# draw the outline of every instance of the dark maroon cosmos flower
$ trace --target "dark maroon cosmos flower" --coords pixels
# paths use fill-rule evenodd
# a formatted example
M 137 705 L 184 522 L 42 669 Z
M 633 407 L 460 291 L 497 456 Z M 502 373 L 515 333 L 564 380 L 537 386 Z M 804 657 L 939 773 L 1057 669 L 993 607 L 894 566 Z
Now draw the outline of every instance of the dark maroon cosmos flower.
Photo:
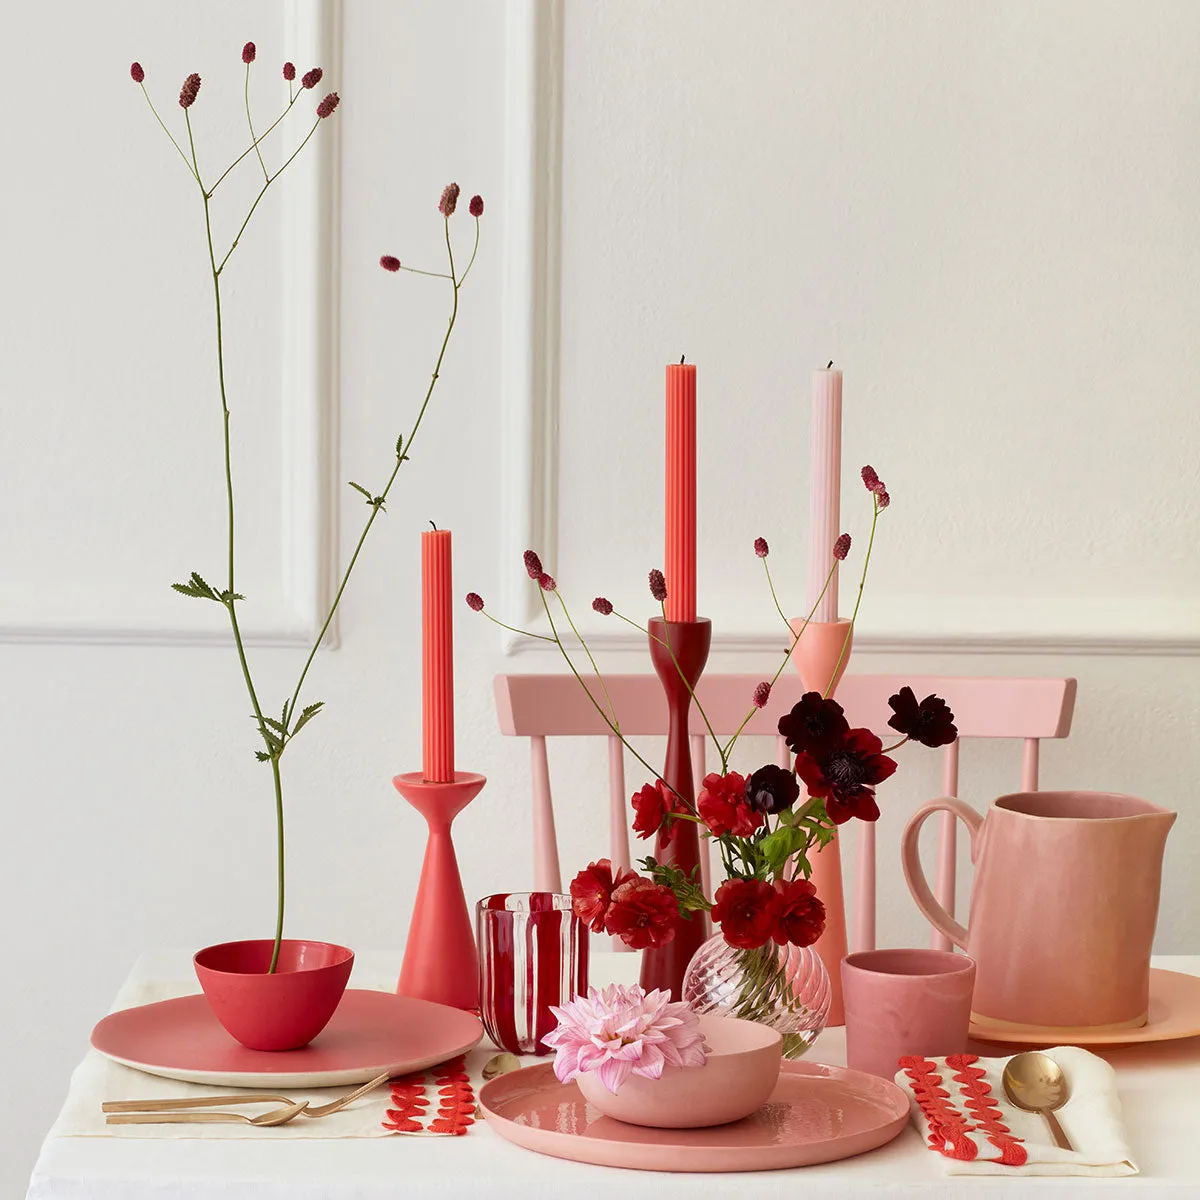
M 953 713 L 944 700 L 935 694 L 931 694 L 918 703 L 911 687 L 905 686 L 887 701 L 895 714 L 888 721 L 888 726 L 914 741 L 932 748 L 943 746 L 954 742 L 958 735 Z
M 847 558 L 851 545 L 851 537 L 848 533 L 844 533 L 839 536 L 834 545 L 833 553 L 834 558 L 839 561 L 843 561 Z
M 466 595 L 466 602 L 471 609 L 476 612 L 482 611 L 484 607 L 484 603 L 483 598 L 477 593 L 471 592 Z
M 283 64 L 282 73 L 285 80 L 290 82 L 294 80 L 296 75 L 296 69 L 294 64 L 290 61 Z
M 840 740 L 850 729 L 841 706 L 835 700 L 823 698 L 820 693 L 813 691 L 804 694 L 799 702 L 778 722 L 778 731 L 785 739 L 790 749 L 796 753 L 802 753 Z
M 301 79 L 302 86 L 306 89 L 311 89 L 316 87 L 323 77 L 323 69 L 319 67 L 314 67 L 304 74 Z
M 335 91 L 325 96 L 318 105 L 316 112 L 319 119 L 324 119 L 329 117 L 337 107 L 340 101 L 339 96 Z
M 401 267 L 401 262 L 397 257 L 390 255 L 382 255 L 379 261 L 379 265 L 384 269 L 391 272 L 397 272 Z
M 444 217 L 448 218 L 454 214 L 461 189 L 457 183 L 451 183 L 445 187 L 438 204 L 439 211 Z
M 254 42 L 248 42 L 243 46 L 241 57 L 243 63 L 248 65 L 254 62 L 256 57 L 256 47 Z
M 484 210 L 484 203 L 483 199 L 480 195 L 476 194 L 471 199 L 469 203 L 469 211 L 471 216 L 477 218 L 482 217 Z
M 746 782 L 746 797 L 749 807 L 755 811 L 769 815 L 781 812 L 791 807 L 799 797 L 799 786 L 794 775 L 791 771 L 773 764 L 767 764 L 754 772 Z
M 757 537 L 754 542 L 754 551 L 757 556 L 761 558 L 766 558 L 770 550 L 767 541 L 762 537 Z
M 770 682 L 764 681 L 758 684 L 754 690 L 752 699 L 755 706 L 760 709 L 764 708 L 769 701 L 772 689 Z
M 193 72 L 185 80 L 179 95 L 179 103 L 182 108 L 187 109 L 193 105 L 197 97 L 201 84 L 201 78 L 199 74 Z
M 651 595 L 658 603 L 663 603 L 667 597 L 667 589 L 664 575 L 662 571 L 658 569 L 654 569 L 649 572 L 648 576 Z
M 524 552 L 523 559 L 526 571 L 530 578 L 538 581 L 543 573 L 543 568 L 540 558 L 535 551 L 529 549 Z
M 828 816 L 836 824 L 841 824 L 854 817 L 867 821 L 878 820 L 879 812 L 875 799 L 874 788 L 893 774 L 896 768 L 896 762 L 882 753 L 882 741 L 867 729 L 855 729 L 829 745 L 798 754 L 795 767 L 811 796 L 824 798 Z
M 145 73 L 141 64 L 135 61 L 131 64 L 130 73 L 132 80 L 136 83 L 140 84 L 144 81 Z
M 547 573 L 543 572 L 538 579 L 539 586 L 545 591 L 553 593 L 556 589 L 556 582 L 554 578 Z
M 594 611 L 601 615 L 608 616 L 613 612 L 613 605 L 609 600 L 603 597 L 598 597 L 593 600 L 592 607 Z

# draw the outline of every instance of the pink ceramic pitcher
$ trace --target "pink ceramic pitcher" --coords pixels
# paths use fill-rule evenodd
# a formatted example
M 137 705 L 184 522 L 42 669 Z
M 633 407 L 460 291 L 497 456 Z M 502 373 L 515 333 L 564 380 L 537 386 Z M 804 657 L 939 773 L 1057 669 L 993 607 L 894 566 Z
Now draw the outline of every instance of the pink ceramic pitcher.
M 1023 1026 L 1137 1028 L 1147 1019 L 1150 955 L 1157 916 L 1164 845 L 1177 814 L 1128 795 L 1072 791 L 1017 793 L 998 798 L 983 817 L 959 799 L 938 799 L 918 809 L 906 827 L 902 847 L 905 876 L 918 906 L 933 925 L 974 958 L 978 966 L 972 1010 L 980 1019 Z M 963 927 L 938 904 L 921 869 L 917 845 L 921 826 L 932 813 L 944 810 L 954 813 L 969 826 L 974 873 L 968 929 Z

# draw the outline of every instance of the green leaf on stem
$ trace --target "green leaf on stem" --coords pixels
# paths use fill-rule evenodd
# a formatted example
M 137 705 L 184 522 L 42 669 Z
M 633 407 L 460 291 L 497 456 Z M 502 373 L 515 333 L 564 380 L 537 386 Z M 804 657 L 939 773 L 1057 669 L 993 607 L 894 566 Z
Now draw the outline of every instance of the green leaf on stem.
M 196 572 L 192 572 L 189 581 L 185 583 L 172 583 L 171 588 L 182 594 L 196 598 L 203 598 L 222 603 L 222 596 L 214 589 Z
M 371 492 L 359 483 L 352 481 L 348 481 L 348 485 L 365 497 L 368 504 L 372 503 L 373 498 Z
M 301 712 L 292 731 L 292 737 L 311 720 L 324 706 L 324 702 L 318 701 L 305 707 Z
M 269 753 L 259 750 L 255 750 L 255 757 L 260 762 L 270 762 L 273 756 Z
M 274 730 L 282 736 L 286 736 L 287 732 L 285 725 L 281 722 L 269 717 L 264 716 L 263 720 L 270 728 Z
M 404 457 L 403 450 L 403 440 L 404 442 L 403 433 L 398 437 L 395 448 L 398 460 L 403 461 Z

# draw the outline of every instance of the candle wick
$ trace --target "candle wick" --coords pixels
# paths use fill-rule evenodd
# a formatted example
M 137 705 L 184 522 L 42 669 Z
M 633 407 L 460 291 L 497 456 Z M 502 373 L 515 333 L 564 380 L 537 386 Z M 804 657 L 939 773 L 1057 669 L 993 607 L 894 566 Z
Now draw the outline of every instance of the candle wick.
M 833 360 L 829 360 L 828 364 L 826 369 L 832 369 L 833 365 Z
M 429 522 L 431 526 L 434 531 L 438 531 L 438 527 L 436 525 L 434 521 L 430 520 Z
M 685 356 L 681 355 L 680 361 L 680 365 L 683 365 L 685 361 Z

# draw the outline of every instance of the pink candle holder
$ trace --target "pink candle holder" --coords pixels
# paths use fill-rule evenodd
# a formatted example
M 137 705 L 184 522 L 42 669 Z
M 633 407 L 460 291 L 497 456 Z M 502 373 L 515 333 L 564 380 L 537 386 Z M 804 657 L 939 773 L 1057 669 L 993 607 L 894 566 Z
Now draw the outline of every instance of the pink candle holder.
M 456 771 L 452 782 L 431 782 L 416 772 L 396 776 L 392 781 L 397 790 L 426 819 L 429 835 L 396 993 L 467 1010 L 479 1009 L 478 965 L 473 931 L 451 835 L 452 821 L 480 791 L 487 780 L 481 775 Z
M 686 801 L 694 806 L 695 796 L 689 741 L 689 717 L 692 694 L 706 664 L 711 642 L 711 621 L 706 618 L 677 622 L 655 617 L 648 622 L 651 661 L 663 685 L 668 707 L 669 721 L 665 764 L 662 779 Z M 645 989 L 659 988 L 670 992 L 673 1000 L 681 1000 L 683 979 L 691 959 L 707 938 L 707 923 L 700 914 L 693 914 L 690 920 L 680 920 L 674 939 L 665 945 L 644 949 L 640 982 Z M 691 821 L 677 821 L 656 837 L 654 856 L 660 862 L 676 865 L 689 873 L 699 868 L 700 858 L 698 827 Z
M 844 893 L 839 839 L 836 835 L 827 845 L 811 855 L 811 880 L 826 909 L 825 931 L 815 945 L 829 976 L 832 995 L 827 1026 L 839 1026 L 845 1023 L 841 963 L 848 950 Z M 847 619 L 825 622 L 809 621 L 806 629 L 804 619 L 793 619 L 790 623 L 795 634 L 804 633 L 795 647 L 793 658 L 805 690 L 832 695 L 847 666 L 852 646 L 852 625 Z M 874 878 L 872 870 L 869 901 L 872 914 L 874 910 Z M 859 906 L 867 899 L 863 891 L 868 885 L 865 879 L 860 881 Z M 872 838 L 874 833 L 873 825 L 863 825 Z

